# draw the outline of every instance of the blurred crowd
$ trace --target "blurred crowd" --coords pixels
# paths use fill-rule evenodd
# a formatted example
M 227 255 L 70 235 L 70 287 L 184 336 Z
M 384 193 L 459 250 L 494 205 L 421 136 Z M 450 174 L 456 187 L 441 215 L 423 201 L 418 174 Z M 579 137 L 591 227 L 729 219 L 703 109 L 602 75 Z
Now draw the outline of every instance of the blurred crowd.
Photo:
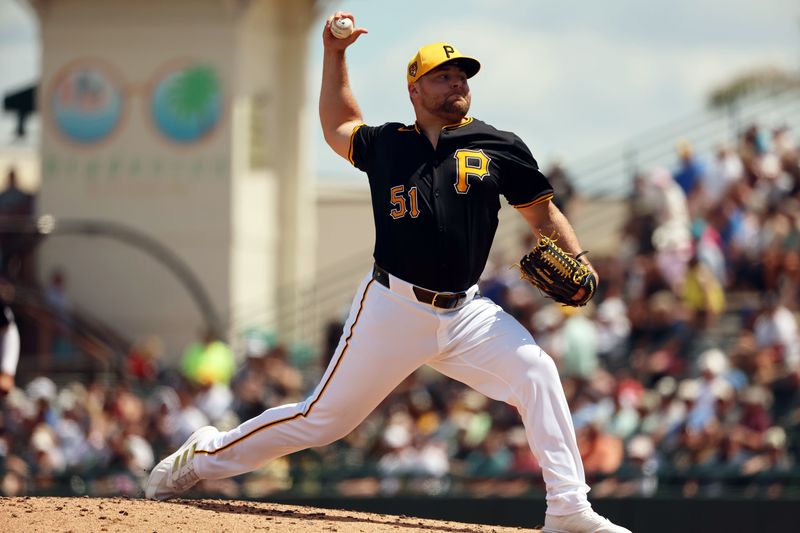
M 671 491 L 686 496 L 731 493 L 775 497 L 800 491 L 800 471 L 795 461 L 800 449 L 800 334 L 798 330 L 800 274 L 800 156 L 792 132 L 783 126 L 768 130 L 753 124 L 735 142 L 719 145 L 713 154 L 697 153 L 686 139 L 676 141 L 674 168 L 651 168 L 635 175 L 618 255 L 592 259 L 601 276 L 600 293 L 589 307 L 577 310 L 532 297 L 511 273 L 499 267 L 495 276 L 487 280 L 484 292 L 509 310 L 534 333 L 536 340 L 558 361 L 586 469 L 596 495 L 650 495 Z
M 481 284 L 482 293 L 514 315 L 557 362 L 570 406 L 587 476 L 595 496 L 726 495 L 777 497 L 800 493 L 800 334 L 798 330 L 800 266 L 800 154 L 790 129 L 750 126 L 733 143 L 721 144 L 713 154 L 697 153 L 688 140 L 677 140 L 675 167 L 647 169 L 635 176 L 617 254 L 592 258 L 601 278 L 599 293 L 590 305 L 579 309 L 558 306 L 537 293 L 502 261 L 490 262 Z M 162 367 L 157 338 L 142 343 L 130 353 L 122 377 L 112 385 L 100 379 L 59 384 L 44 375 L 10 390 L 4 399 L 0 424 L 0 493 L 7 495 L 59 493 L 139 495 L 149 469 L 204 424 L 230 428 L 272 406 L 302 400 L 318 381 L 327 361 L 252 332 L 244 337 L 240 354 L 212 336 L 187 349 L 178 369 Z M 417 494 L 519 495 L 542 490 L 540 467 L 531 452 L 517 411 L 423 367 L 400 385 L 355 431 L 337 443 L 275 460 L 255 472 L 228 480 L 202 482 L 198 491 L 232 497 L 259 497 L 270 493 L 366 495 Z M 342 325 L 330 327 L 331 347 L 337 339 Z

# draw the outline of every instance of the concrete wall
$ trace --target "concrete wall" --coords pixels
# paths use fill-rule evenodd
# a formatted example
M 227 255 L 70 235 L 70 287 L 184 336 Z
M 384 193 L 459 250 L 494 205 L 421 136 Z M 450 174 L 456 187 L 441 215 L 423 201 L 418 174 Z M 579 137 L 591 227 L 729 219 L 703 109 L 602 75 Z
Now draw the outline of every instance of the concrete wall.
M 32 1 L 40 20 L 43 56 L 39 107 L 42 114 L 42 180 L 38 212 L 68 218 L 117 221 L 153 237 L 190 264 L 214 302 L 228 332 L 235 333 L 248 326 L 270 322 L 275 316 L 277 287 L 308 275 L 306 265 L 313 265 L 314 235 L 313 197 L 302 144 L 296 140 L 305 133 L 302 107 L 285 93 L 302 94 L 305 48 L 286 50 L 287 42 L 306 42 L 306 27 L 311 23 L 313 0 L 240 2 L 220 0 L 123 1 L 95 0 Z M 83 307 L 136 338 L 154 333 L 160 335 L 175 355 L 202 330 L 203 322 L 193 302 L 174 277 L 154 260 L 117 243 L 79 237 L 53 237 L 41 247 L 41 276 L 44 280 L 55 266 L 66 270 L 69 295 Z M 279 8 L 285 17 L 274 16 Z

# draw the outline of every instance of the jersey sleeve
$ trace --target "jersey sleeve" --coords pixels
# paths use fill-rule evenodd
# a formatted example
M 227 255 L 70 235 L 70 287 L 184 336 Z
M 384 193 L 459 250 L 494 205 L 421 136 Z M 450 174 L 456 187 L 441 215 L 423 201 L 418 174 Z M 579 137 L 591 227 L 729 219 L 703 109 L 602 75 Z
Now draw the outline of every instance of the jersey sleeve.
M 383 127 L 374 127 L 361 124 L 356 126 L 351 134 L 348 155 L 348 160 L 358 169 L 368 173 L 374 158 L 375 148 L 375 142 Z
M 519 208 L 527 207 L 547 201 L 553 197 L 553 189 L 548 179 L 539 169 L 538 164 L 530 151 L 523 141 L 517 136 L 512 134 L 510 146 L 506 152 L 506 156 L 503 160 L 501 192 L 512 206 Z

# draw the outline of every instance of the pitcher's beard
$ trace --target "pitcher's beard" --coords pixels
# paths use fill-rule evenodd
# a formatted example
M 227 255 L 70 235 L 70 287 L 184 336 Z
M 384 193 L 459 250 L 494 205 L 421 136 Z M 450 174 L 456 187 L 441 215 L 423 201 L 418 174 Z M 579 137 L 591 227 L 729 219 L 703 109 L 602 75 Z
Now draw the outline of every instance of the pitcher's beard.
M 464 98 L 459 98 L 452 100 L 446 100 L 440 107 L 440 113 L 445 116 L 452 119 L 453 118 L 460 120 L 466 116 L 470 107 L 470 103 L 468 99 Z

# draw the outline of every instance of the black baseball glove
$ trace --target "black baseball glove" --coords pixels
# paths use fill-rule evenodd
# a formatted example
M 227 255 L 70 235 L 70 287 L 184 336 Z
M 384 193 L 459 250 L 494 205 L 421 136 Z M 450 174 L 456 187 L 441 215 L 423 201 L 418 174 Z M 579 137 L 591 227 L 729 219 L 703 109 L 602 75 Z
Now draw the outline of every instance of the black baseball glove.
M 522 277 L 541 290 L 547 296 L 564 305 L 577 307 L 586 305 L 594 295 L 597 284 L 597 279 L 592 271 L 579 258 L 587 252 L 581 253 L 574 257 L 556 245 L 553 239 L 542 236 L 536 246 L 529 253 L 522 257 L 519 266 Z M 585 291 L 580 299 L 572 300 L 582 287 Z

